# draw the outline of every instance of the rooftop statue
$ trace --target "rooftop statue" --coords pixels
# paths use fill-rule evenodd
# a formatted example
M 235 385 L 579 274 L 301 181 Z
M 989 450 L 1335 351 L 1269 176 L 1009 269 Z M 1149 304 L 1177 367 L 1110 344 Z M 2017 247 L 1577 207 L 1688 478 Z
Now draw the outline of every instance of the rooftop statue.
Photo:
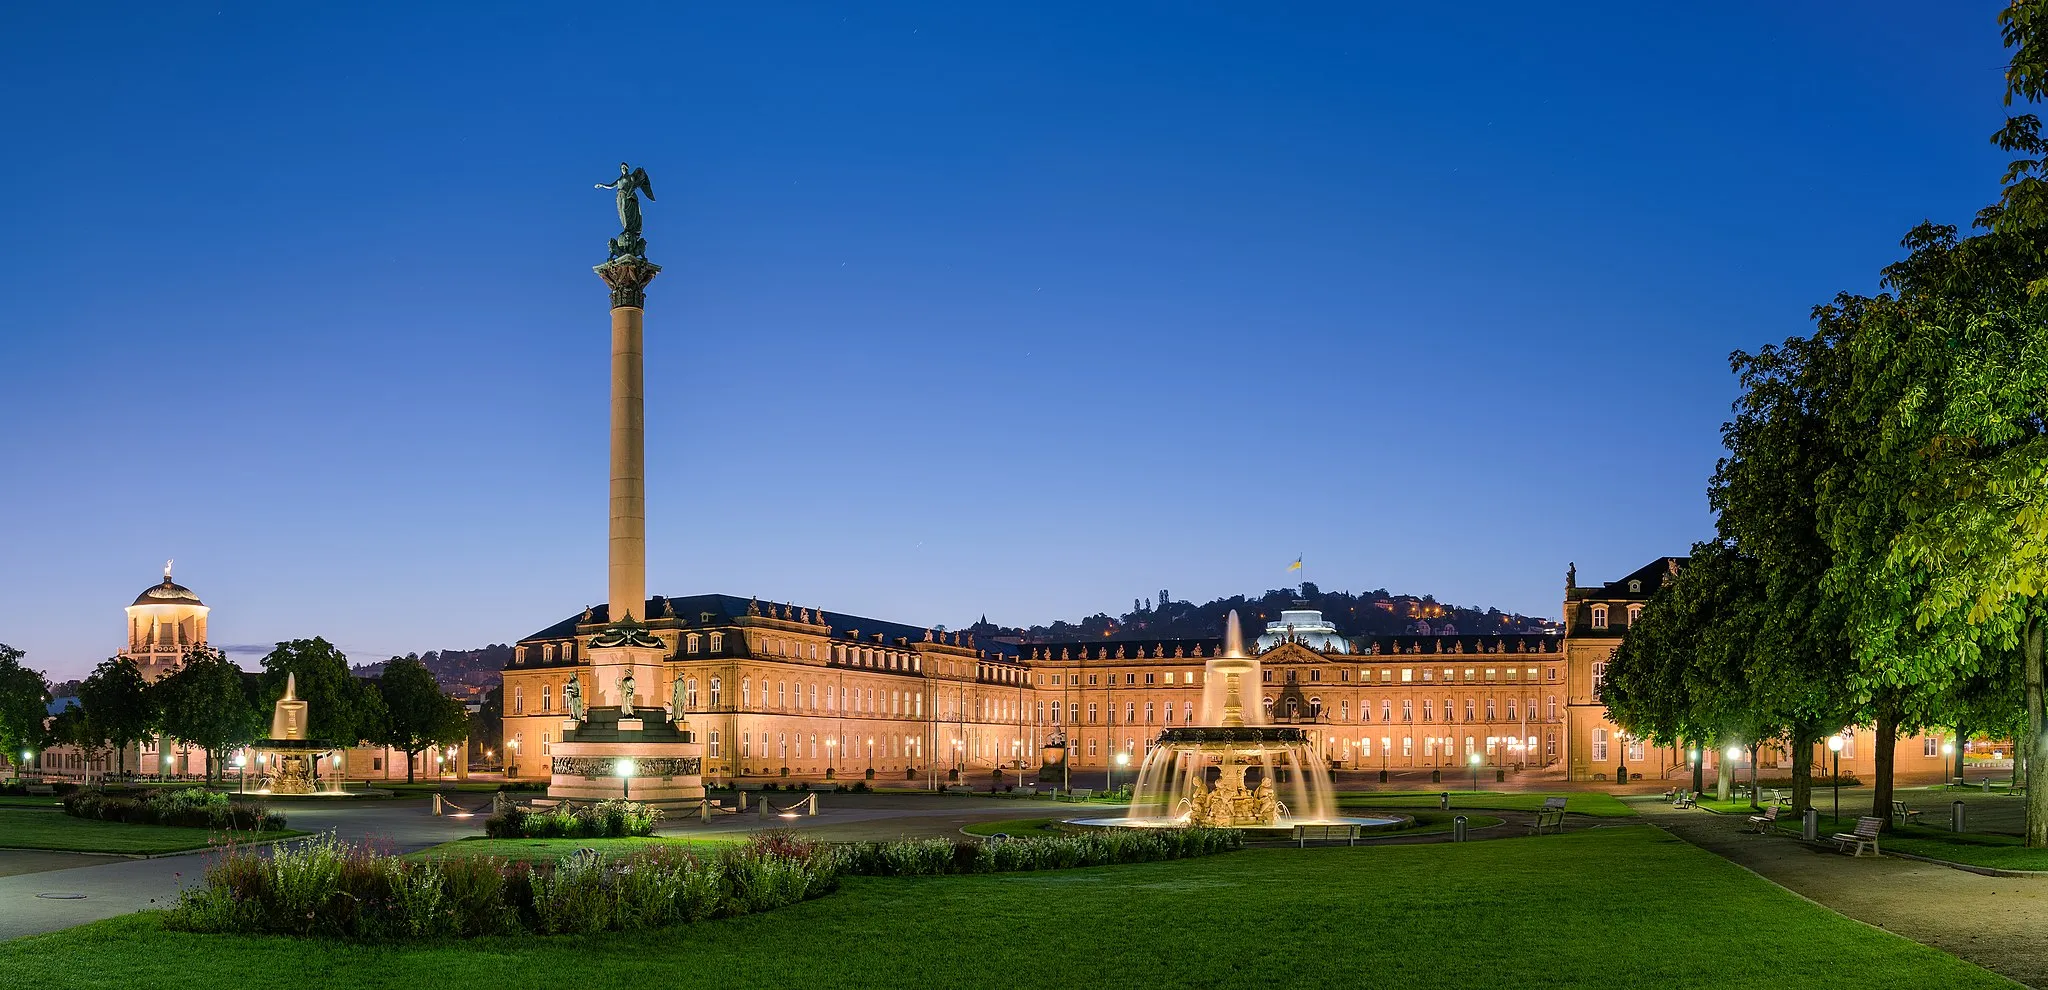
M 628 163 L 621 162 L 619 177 L 610 183 L 596 184 L 595 188 L 615 191 L 617 210 L 622 229 L 620 234 L 609 242 L 611 260 L 623 257 L 645 257 L 645 243 L 643 237 L 639 195 L 644 194 L 649 202 L 654 201 L 649 178 L 644 168 L 631 168 Z

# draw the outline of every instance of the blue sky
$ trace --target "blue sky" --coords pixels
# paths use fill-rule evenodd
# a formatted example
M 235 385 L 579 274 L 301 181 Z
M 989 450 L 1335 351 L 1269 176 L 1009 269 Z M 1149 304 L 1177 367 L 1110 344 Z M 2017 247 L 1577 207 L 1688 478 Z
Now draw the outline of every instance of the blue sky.
M 645 207 L 651 256 L 667 269 L 648 294 L 650 592 L 745 594 L 914 623 L 1033 622 L 1117 608 L 1164 588 L 1191 600 L 1281 586 L 1297 553 L 1324 587 L 1402 591 L 1553 616 L 1567 560 L 1588 580 L 1611 579 L 1710 532 L 1703 492 L 1733 388 L 1726 353 L 1803 332 L 1810 307 L 1842 290 L 1869 291 L 1905 228 L 1925 217 L 1961 223 L 1994 195 L 2002 158 L 1985 140 L 2002 117 L 1995 1 L 1838 5 L 1224 4 L 455 6 L 215 4 L 13 5 L 0 12 L 0 522 L 0 637 L 63 677 L 119 648 L 122 608 L 174 556 L 180 578 L 214 606 L 213 639 L 229 646 L 324 634 L 358 658 L 510 641 L 604 596 L 607 302 L 592 273 L 616 224 L 604 182 L 624 157 L 651 171 L 658 201 Z

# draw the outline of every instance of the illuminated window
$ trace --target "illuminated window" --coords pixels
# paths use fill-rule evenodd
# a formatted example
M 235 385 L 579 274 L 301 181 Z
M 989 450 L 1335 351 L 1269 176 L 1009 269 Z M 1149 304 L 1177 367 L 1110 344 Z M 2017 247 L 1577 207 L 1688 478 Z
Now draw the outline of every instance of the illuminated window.
M 698 706 L 698 681 L 693 676 L 685 681 L 685 704 L 688 709 L 695 710 Z
M 718 652 L 722 649 L 723 633 L 714 632 L 709 634 L 708 644 L 711 652 Z
M 1412 722 L 1412 701 L 1404 698 L 1401 705 L 1402 719 L 1403 722 Z
M 1434 721 L 1433 714 L 1433 706 L 1431 700 L 1425 699 L 1422 702 L 1422 721 L 1427 722 Z
M 1604 630 L 1608 628 L 1608 608 L 1604 605 L 1596 605 L 1591 608 L 1591 628 L 1598 630 Z
M 1154 721 L 1155 711 L 1155 707 L 1153 702 L 1146 702 L 1144 708 L 1145 722 L 1149 724 Z
M 685 640 L 685 649 L 687 653 L 694 654 L 700 652 L 701 646 L 701 636 L 696 633 L 691 633 L 686 635 Z
M 1092 725 L 1098 721 L 1098 708 L 1096 704 L 1091 702 L 1087 706 L 1087 722 Z M 1093 751 L 1091 743 L 1091 756 Z
M 552 711 L 552 685 L 543 684 L 541 690 L 541 711 L 546 712 Z
M 514 714 L 523 714 L 523 687 L 515 686 L 513 696 L 513 710 Z
M 708 684 L 710 708 L 718 708 L 721 704 L 721 677 L 711 677 Z
M 1604 761 L 1608 758 L 1608 731 L 1603 728 L 1595 728 L 1593 733 L 1592 748 L 1592 759 L 1597 762 Z

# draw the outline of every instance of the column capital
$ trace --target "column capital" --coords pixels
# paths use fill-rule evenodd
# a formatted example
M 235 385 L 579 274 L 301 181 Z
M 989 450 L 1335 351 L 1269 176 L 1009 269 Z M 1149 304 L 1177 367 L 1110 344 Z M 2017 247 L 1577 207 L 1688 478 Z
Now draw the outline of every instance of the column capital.
M 593 271 L 603 279 L 610 289 L 612 308 L 630 307 L 644 308 L 645 288 L 661 270 L 659 266 L 639 257 L 624 256 L 594 267 Z

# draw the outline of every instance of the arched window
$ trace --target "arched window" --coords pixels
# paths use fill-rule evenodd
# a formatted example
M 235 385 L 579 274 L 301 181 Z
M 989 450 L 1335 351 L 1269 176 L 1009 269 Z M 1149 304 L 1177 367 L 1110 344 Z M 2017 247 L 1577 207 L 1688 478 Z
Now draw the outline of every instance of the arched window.
M 1592 760 L 1597 762 L 1604 761 L 1608 758 L 1608 731 L 1604 728 L 1595 728 L 1593 732 L 1592 745 Z
M 722 686 L 721 678 L 714 676 L 709 679 L 708 686 L 710 707 L 715 709 L 721 706 Z
M 742 708 L 752 708 L 751 695 L 751 681 L 750 677 L 744 677 L 742 684 L 742 700 L 741 704 Z
M 1291 720 L 1298 717 L 1299 706 L 1296 699 L 1288 698 L 1285 707 L 1286 713 L 1286 717 Z
M 691 677 L 686 680 L 685 688 L 686 692 L 686 707 L 693 710 L 698 707 L 698 683 L 696 678 Z
M 1630 628 L 1637 623 L 1643 610 L 1643 606 L 1639 604 L 1632 604 L 1627 608 L 1626 618 L 1627 624 Z
M 1271 697 L 1267 697 L 1262 700 L 1268 722 L 1272 719 L 1275 700 Z
M 513 694 L 513 714 L 524 714 L 523 699 L 523 686 L 515 686 Z
M 1321 715 L 1323 704 L 1319 697 L 1312 697 L 1309 701 L 1309 709 L 1311 718 L 1319 719 Z
M 544 712 L 552 711 L 552 685 L 543 684 L 541 692 L 541 710 Z
M 776 688 L 776 708 L 787 708 L 787 694 L 785 682 L 778 680 Z
M 1608 608 L 1604 605 L 1594 605 L 1591 609 L 1591 628 L 1598 630 L 1608 629 Z

